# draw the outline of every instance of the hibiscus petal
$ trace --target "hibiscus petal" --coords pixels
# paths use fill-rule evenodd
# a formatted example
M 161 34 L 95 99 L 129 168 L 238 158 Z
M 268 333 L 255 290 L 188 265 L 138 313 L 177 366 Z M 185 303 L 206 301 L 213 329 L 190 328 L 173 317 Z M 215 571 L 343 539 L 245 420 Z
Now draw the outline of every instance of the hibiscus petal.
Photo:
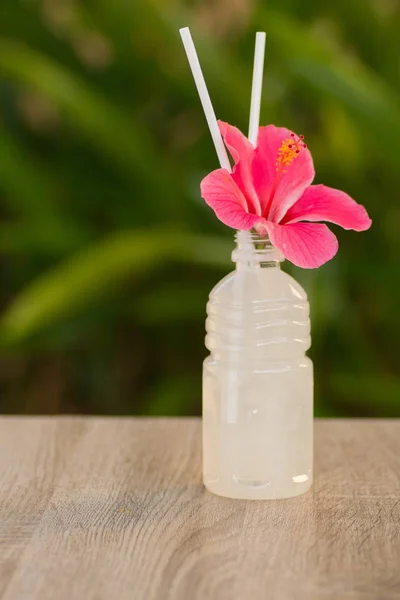
M 206 202 L 214 211 L 216 215 L 224 224 L 236 229 L 243 230 L 250 230 L 260 218 L 258 215 L 248 213 L 246 200 L 243 194 L 229 172 L 224 169 L 217 169 L 206 176 L 201 183 L 201 195 Z
M 312 183 L 315 173 L 310 151 L 306 148 L 302 148 L 297 156 L 287 168 L 285 173 L 278 174 L 277 167 L 278 152 L 284 140 L 290 138 L 292 132 L 285 128 L 279 128 L 273 125 L 259 128 L 258 144 L 255 150 L 252 165 L 252 174 L 255 192 L 260 200 L 263 215 L 268 219 L 278 223 L 291 206 L 300 198 L 307 187 Z
M 254 149 L 252 145 L 239 129 L 224 122 L 218 121 L 220 131 L 226 145 L 235 163 L 232 172 L 232 177 L 242 191 L 246 198 L 249 209 L 249 211 L 261 215 L 261 208 L 258 198 L 254 189 L 251 171 L 251 165 L 254 154 Z
M 220 132 L 228 149 L 231 154 L 236 165 L 239 161 L 250 163 L 254 149 L 246 136 L 237 128 L 225 122 L 219 120 L 218 123 Z
M 336 237 L 329 229 L 326 225 L 315 223 L 296 223 L 280 225 L 274 223 L 268 222 L 268 231 L 272 244 L 279 249 L 286 258 L 297 266 L 304 268 L 317 268 L 332 258 L 336 253 L 338 249 L 338 242 Z
M 300 221 L 328 221 L 339 225 L 345 229 L 350 229 L 358 231 L 363 231 L 370 227 L 372 222 L 363 206 L 355 202 L 349 195 L 344 192 L 321 184 L 312 186 L 307 189 L 302 196 L 289 210 L 283 218 L 283 223 L 294 223 Z

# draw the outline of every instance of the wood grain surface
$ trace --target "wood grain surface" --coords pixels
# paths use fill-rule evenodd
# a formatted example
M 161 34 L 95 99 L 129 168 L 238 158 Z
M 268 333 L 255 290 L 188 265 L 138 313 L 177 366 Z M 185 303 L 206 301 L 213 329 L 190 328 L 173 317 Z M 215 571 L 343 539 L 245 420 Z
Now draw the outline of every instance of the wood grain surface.
M 193 419 L 65 418 L 34 418 L 5 417 L 0 420 L 0 600 L 282 600 L 364 599 L 388 600 L 400 597 L 400 421 L 317 421 L 315 425 L 316 483 L 309 494 L 288 500 L 264 501 L 236 501 L 210 495 L 201 485 L 201 421 Z

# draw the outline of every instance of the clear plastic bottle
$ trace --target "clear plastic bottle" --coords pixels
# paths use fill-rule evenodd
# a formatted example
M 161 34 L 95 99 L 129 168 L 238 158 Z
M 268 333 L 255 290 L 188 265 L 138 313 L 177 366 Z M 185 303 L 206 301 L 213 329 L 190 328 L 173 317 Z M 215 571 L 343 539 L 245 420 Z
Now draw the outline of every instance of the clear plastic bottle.
M 231 255 L 237 269 L 224 278 L 211 292 L 207 306 L 206 345 L 211 355 L 204 361 L 203 382 L 203 481 L 209 491 L 222 496 L 246 499 L 268 499 L 285 498 L 305 493 L 312 485 L 313 445 L 313 364 L 305 354 L 310 346 L 309 306 L 306 293 L 298 283 L 279 267 L 284 256 L 267 240 L 249 232 L 241 231 L 236 234 L 237 247 Z

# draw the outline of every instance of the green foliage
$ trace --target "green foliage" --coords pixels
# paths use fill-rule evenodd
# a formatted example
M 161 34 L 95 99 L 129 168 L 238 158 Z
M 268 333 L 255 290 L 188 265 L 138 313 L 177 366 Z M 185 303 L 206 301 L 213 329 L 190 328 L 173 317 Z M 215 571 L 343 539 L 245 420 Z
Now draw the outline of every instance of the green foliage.
M 0 289 L 0 409 L 9 412 L 86 412 L 128 414 L 186 414 L 199 412 L 205 305 L 210 288 L 229 270 L 232 232 L 221 226 L 199 197 L 199 180 L 217 163 L 177 30 L 190 24 L 218 117 L 247 129 L 254 32 L 264 29 L 268 32 L 262 123 L 275 122 L 305 134 L 314 157 L 318 182 L 344 189 L 367 207 L 375 226 L 364 235 L 338 231 L 341 248 L 338 257 L 315 273 L 290 269 L 309 292 L 312 311 L 317 413 L 325 415 L 400 416 L 397 350 L 400 333 L 396 316 L 400 300 L 398 279 L 400 156 L 400 86 L 397 72 L 399 7 L 388 1 L 335 0 L 334 4 L 313 0 L 196 3 L 167 0 L 113 0 L 3 0 L 0 12 L 0 262 L 2 269 Z

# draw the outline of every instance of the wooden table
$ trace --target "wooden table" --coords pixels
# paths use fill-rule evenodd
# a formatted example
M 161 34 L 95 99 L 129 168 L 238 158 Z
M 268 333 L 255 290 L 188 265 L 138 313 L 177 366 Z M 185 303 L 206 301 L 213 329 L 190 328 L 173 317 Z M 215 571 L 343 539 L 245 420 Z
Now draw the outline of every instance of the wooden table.
M 0 418 L 0 600 L 298 600 L 349 599 L 388 600 L 400 597 L 400 421 L 321 420 L 316 422 L 316 482 L 311 492 L 298 498 L 278 501 L 234 501 L 210 495 L 201 485 L 201 423 L 193 419 L 63 418 Z

